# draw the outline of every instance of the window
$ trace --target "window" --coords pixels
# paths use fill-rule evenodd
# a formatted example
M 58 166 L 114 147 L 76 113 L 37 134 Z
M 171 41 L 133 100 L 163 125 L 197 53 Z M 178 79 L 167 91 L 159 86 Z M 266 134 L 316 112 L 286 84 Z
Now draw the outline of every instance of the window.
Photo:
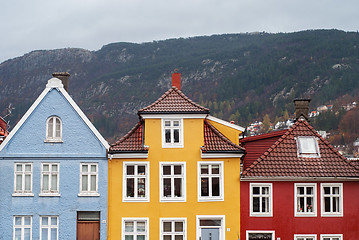
M 162 146 L 165 147 L 183 147 L 183 120 L 181 119 L 162 119 Z
M 122 240 L 147 240 L 149 239 L 148 234 L 148 218 L 137 219 L 133 219 L 125 218 L 122 223 L 122 227 L 123 231 L 122 236 Z
M 343 216 L 343 188 L 342 183 L 322 183 L 321 186 L 321 198 L 322 216 Z
M 48 118 L 46 124 L 46 142 L 62 142 L 62 122 L 60 118 L 56 116 L 52 116 Z
M 186 183 L 185 178 L 186 180 L 185 173 L 185 163 L 160 163 L 160 201 L 185 201 L 185 190 Z
M 41 176 L 41 194 L 44 195 L 58 195 L 59 191 L 59 164 L 57 163 L 42 163 Z
M 187 239 L 186 230 L 186 219 L 182 218 L 176 219 L 168 219 L 162 218 L 160 224 L 161 240 L 185 240 Z
M 80 170 L 80 192 L 79 196 L 98 196 L 98 164 L 96 163 L 81 163 Z
M 213 201 L 224 200 L 223 187 L 224 187 L 223 174 L 223 162 L 198 162 L 198 177 L 199 175 L 198 184 L 199 201 Z
M 304 234 L 300 235 L 294 235 L 294 240 L 316 240 L 316 235 L 310 234 Z
M 16 240 L 31 240 L 32 238 L 32 216 L 14 216 L 13 235 L 13 239 Z
M 301 137 L 297 137 L 297 142 L 298 156 L 301 157 L 309 157 L 316 158 L 320 157 L 319 149 L 317 140 L 315 137 L 311 136 L 299 136 Z
M 196 218 L 196 224 L 197 238 L 195 239 L 209 240 L 207 239 L 220 240 L 224 240 L 225 238 L 225 216 L 223 215 L 197 215 Z
M 341 234 L 322 234 L 321 236 L 321 240 L 341 240 L 343 239 L 343 235 Z
M 295 216 L 316 216 L 316 184 L 314 183 L 296 183 L 294 187 L 295 187 Z
M 251 183 L 250 186 L 250 216 L 272 216 L 272 184 L 270 183 Z
M 149 169 L 149 164 L 144 162 L 131 163 L 129 162 L 124 162 L 124 169 L 123 198 L 124 201 L 149 201 L 149 172 L 148 167 Z
M 15 181 L 14 192 L 15 194 L 26 195 L 31 195 L 32 197 L 32 163 L 15 163 Z
M 58 217 L 56 216 L 41 216 L 40 219 L 40 239 L 43 240 L 58 240 Z
M 275 232 L 273 231 L 247 231 L 246 234 L 246 239 L 249 240 L 275 240 Z

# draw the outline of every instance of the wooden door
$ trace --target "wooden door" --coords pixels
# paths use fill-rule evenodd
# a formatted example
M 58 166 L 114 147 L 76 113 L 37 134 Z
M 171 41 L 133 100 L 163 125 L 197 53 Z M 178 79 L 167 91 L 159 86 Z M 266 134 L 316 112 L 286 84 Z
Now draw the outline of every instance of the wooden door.
M 77 226 L 77 240 L 100 240 L 100 222 L 98 221 L 78 221 Z

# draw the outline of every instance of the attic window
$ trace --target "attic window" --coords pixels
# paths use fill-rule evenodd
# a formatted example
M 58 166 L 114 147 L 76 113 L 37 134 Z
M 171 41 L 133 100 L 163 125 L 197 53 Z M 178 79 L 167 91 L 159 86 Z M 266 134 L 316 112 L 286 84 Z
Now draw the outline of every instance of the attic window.
M 46 138 L 45 142 L 62 142 L 62 122 L 60 118 L 56 116 L 52 116 L 48 118 L 46 124 Z
M 313 136 L 299 136 L 301 137 L 297 137 L 297 141 L 298 155 L 300 157 L 309 157 L 316 158 L 320 157 L 319 149 L 317 139 Z

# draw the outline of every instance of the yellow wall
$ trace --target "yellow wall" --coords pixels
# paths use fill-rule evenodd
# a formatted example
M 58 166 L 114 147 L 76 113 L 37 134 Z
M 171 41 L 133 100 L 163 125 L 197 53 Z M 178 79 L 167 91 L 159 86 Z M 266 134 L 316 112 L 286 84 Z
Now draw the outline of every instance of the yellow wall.
M 108 239 L 116 240 L 121 239 L 121 231 L 122 217 L 149 217 L 149 228 L 150 240 L 155 240 L 160 239 L 160 218 L 187 218 L 187 239 L 192 240 L 196 239 L 196 215 L 225 215 L 225 235 L 227 240 L 238 239 L 240 229 L 239 218 L 240 190 L 240 162 L 239 158 L 218 159 L 201 159 L 200 146 L 203 146 L 203 119 L 183 119 L 184 131 L 184 148 L 162 148 L 161 135 L 161 119 L 145 119 L 145 144 L 149 146 L 149 154 L 148 159 L 115 159 L 109 160 L 109 176 L 108 235 Z M 123 161 L 148 161 L 150 170 L 150 202 L 122 202 Z M 198 202 L 197 195 L 197 161 L 223 161 L 224 167 L 224 201 L 212 202 Z M 169 162 L 173 161 L 177 162 L 186 161 L 186 202 L 160 202 L 159 181 L 159 162 Z M 229 227 L 230 231 L 226 231 Z
M 239 135 L 242 134 L 242 131 L 237 130 L 233 128 L 229 127 L 214 121 L 208 120 L 211 124 L 225 136 L 229 139 L 234 143 L 238 145 L 239 143 Z

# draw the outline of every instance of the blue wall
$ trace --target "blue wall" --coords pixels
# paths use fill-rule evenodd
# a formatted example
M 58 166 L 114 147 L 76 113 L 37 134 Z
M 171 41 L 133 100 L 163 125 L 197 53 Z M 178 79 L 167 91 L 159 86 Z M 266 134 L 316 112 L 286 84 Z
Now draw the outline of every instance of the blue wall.
M 59 239 L 76 239 L 76 233 L 77 211 L 101 211 L 101 239 L 107 239 L 107 166 L 107 152 L 103 145 L 63 96 L 57 89 L 53 89 L 44 98 L 0 153 L 0 239 L 12 239 L 13 233 L 13 215 L 32 215 L 32 239 L 39 239 L 40 229 L 39 230 L 40 221 L 39 216 L 46 215 L 59 215 Z M 13 197 L 14 187 L 14 162 L 33 162 L 33 181 L 32 186 L 34 197 Z M 60 164 L 59 184 L 60 197 L 40 197 L 41 162 L 55 162 Z M 99 197 L 79 197 L 80 171 L 80 163 L 98 163 L 99 175 L 98 183 Z M 53 115 L 59 116 L 62 121 L 62 133 L 63 143 L 45 143 L 46 131 L 46 119 Z

